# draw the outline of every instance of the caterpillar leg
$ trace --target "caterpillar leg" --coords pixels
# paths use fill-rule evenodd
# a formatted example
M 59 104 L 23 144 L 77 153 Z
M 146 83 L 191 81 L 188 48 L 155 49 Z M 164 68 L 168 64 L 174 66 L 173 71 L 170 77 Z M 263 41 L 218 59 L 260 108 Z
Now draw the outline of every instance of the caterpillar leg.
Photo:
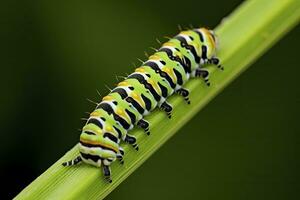
M 166 100 L 165 102 L 161 104 L 160 109 L 161 109 L 166 112 L 166 113 L 169 119 L 170 117 L 171 119 L 171 113 L 173 108 L 172 105 L 170 105 Z
M 106 180 L 110 183 L 112 182 L 111 175 L 110 167 L 106 165 L 103 165 L 102 170 L 103 168 L 103 173 Z
M 116 156 L 117 158 L 120 162 L 120 164 L 124 164 L 123 155 L 124 157 L 124 151 L 122 147 L 119 147 L 119 152 Z
M 222 70 L 224 70 L 223 66 L 220 64 L 220 60 L 216 57 L 212 57 L 212 58 L 207 60 L 207 63 L 212 64 L 218 66 L 216 67 Z
M 189 104 L 190 104 L 189 95 L 189 90 L 184 88 L 181 88 L 177 90 L 176 93 L 182 96 L 183 98 L 184 96 L 184 100 Z
M 143 129 L 144 129 L 145 133 L 148 135 L 150 135 L 149 126 L 149 122 L 143 119 L 142 119 L 138 121 L 137 126 L 138 126 Z
M 127 134 L 125 138 L 125 142 L 126 142 L 132 145 L 135 149 L 136 150 L 138 151 L 139 149 L 138 144 L 136 142 L 136 137 L 131 135 Z
M 210 86 L 209 77 L 209 72 L 205 69 L 201 68 L 197 68 L 199 69 L 196 69 L 195 73 L 195 77 L 202 77 L 207 86 Z
M 63 163 L 61 164 L 64 166 L 72 166 L 80 163 L 81 161 L 82 163 L 82 158 L 79 156 L 74 159 Z

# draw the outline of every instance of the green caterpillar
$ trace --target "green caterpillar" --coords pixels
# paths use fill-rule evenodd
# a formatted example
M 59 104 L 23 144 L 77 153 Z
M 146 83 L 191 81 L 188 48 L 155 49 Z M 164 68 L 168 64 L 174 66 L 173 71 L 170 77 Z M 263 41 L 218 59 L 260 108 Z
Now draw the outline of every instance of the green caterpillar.
M 208 77 L 210 73 L 202 66 L 208 63 L 216 65 L 218 68 L 223 69 L 218 58 L 216 57 L 217 39 L 213 31 L 204 28 L 182 31 L 176 36 L 165 43 L 145 62 L 131 74 L 106 96 L 102 100 L 91 114 L 86 124 L 83 128 L 80 137 L 79 151 L 80 155 L 73 160 L 63 163 L 63 166 L 69 166 L 84 162 L 98 167 L 102 167 L 105 178 L 108 182 L 112 182 L 110 168 L 110 164 L 117 159 L 123 164 L 124 151 L 120 146 L 121 140 L 130 144 L 138 151 L 138 146 L 136 142 L 136 138 L 128 133 L 135 125 L 141 127 L 149 136 L 149 122 L 142 118 L 157 107 L 166 112 L 169 118 L 171 118 L 172 106 L 167 102 L 167 98 L 173 94 L 176 93 L 184 97 L 185 101 L 189 104 L 189 91 L 182 86 L 192 77 L 199 77 L 203 78 L 206 84 L 210 85 Z

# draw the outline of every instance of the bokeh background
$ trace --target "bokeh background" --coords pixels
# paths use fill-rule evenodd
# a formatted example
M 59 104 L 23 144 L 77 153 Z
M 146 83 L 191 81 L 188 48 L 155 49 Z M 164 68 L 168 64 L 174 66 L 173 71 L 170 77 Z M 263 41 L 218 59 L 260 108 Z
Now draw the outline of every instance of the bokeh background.
M 115 75 L 123 75 L 133 70 L 132 62 L 138 63 L 137 58 L 145 59 L 143 51 L 151 53 L 150 46 L 159 47 L 154 39 L 173 35 L 178 32 L 177 25 L 187 25 L 215 27 L 219 22 L 242 2 L 241 0 L 211 1 L 198 0 L 172 1 L 75 1 L 24 1 L 11 0 L 6 2 L 1 15 L 1 80 L 0 106 L 1 138 L 0 153 L 1 199 L 12 198 L 73 146 L 77 142 L 79 134 L 78 130 L 84 123 L 79 119 L 86 116 L 83 112 L 92 110 L 94 106 L 85 99 L 99 99 L 96 89 L 103 94 L 108 93 L 105 85 L 112 86 L 116 83 Z M 299 25 L 279 42 L 218 96 L 184 127 L 145 163 L 106 198 L 109 199 L 265 199 L 298 199 L 300 186 L 299 178 L 299 114 L 300 110 L 299 63 L 300 30 Z M 177 161 L 184 156 L 189 165 L 184 166 Z

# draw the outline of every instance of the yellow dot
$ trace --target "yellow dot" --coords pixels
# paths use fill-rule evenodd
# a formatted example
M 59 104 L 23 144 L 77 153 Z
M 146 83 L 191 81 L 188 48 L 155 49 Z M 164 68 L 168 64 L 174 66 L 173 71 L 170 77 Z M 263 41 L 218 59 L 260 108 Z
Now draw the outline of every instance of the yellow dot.
M 174 46 L 174 43 L 170 42 L 167 42 L 162 45 L 164 46 Z
M 104 101 L 113 99 L 112 98 L 111 96 L 106 96 L 105 97 L 104 96 L 102 100 Z
M 155 82 L 151 79 L 148 79 L 148 81 L 152 86 L 154 83 Z
M 138 96 L 134 91 L 132 94 L 133 99 L 134 98 L 138 98 Z
M 100 116 L 100 113 L 96 111 L 94 111 L 89 115 L 91 116 L 95 116 L 93 117 L 97 116 L 95 117 Z
M 149 57 L 149 60 L 160 60 L 160 57 L 156 55 L 153 55 Z
M 164 71 L 168 73 L 170 73 L 170 71 L 171 73 L 170 68 L 165 68 L 165 70 Z
M 122 115 L 123 113 L 124 112 L 120 109 L 118 109 L 117 112 L 117 114 Z
M 145 69 L 141 68 L 138 68 L 134 71 L 137 72 L 145 72 Z
M 106 130 L 108 131 L 112 131 L 112 127 L 110 126 L 106 126 Z
M 119 83 L 118 86 L 128 86 L 128 83 L 124 81 L 123 81 Z

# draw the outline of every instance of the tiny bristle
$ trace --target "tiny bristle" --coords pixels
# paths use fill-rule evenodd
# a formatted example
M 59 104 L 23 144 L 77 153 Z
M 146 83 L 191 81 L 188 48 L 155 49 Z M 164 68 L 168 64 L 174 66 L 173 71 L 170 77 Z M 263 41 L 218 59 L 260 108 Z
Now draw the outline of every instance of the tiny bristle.
M 181 30 L 182 32 L 182 28 L 180 24 L 177 25 L 177 26 L 180 32 Z
M 136 59 L 142 63 L 144 63 L 144 61 L 138 58 Z
M 148 47 L 151 49 L 155 51 L 157 51 L 159 50 L 153 47 Z
M 132 64 L 134 67 L 135 69 L 136 67 L 136 65 L 133 61 Z
M 117 76 L 117 77 L 125 80 L 127 78 L 124 76 Z
M 97 93 L 100 97 L 101 99 L 102 97 L 102 96 L 100 92 L 96 89 Z
M 89 99 L 88 97 L 86 100 L 94 104 L 98 105 L 98 103 L 94 101 Z
M 112 90 L 111 88 L 108 88 L 110 87 L 105 84 L 105 86 L 109 91 L 113 91 Z
M 156 39 L 157 43 L 161 45 L 162 44 L 160 40 L 157 38 Z

